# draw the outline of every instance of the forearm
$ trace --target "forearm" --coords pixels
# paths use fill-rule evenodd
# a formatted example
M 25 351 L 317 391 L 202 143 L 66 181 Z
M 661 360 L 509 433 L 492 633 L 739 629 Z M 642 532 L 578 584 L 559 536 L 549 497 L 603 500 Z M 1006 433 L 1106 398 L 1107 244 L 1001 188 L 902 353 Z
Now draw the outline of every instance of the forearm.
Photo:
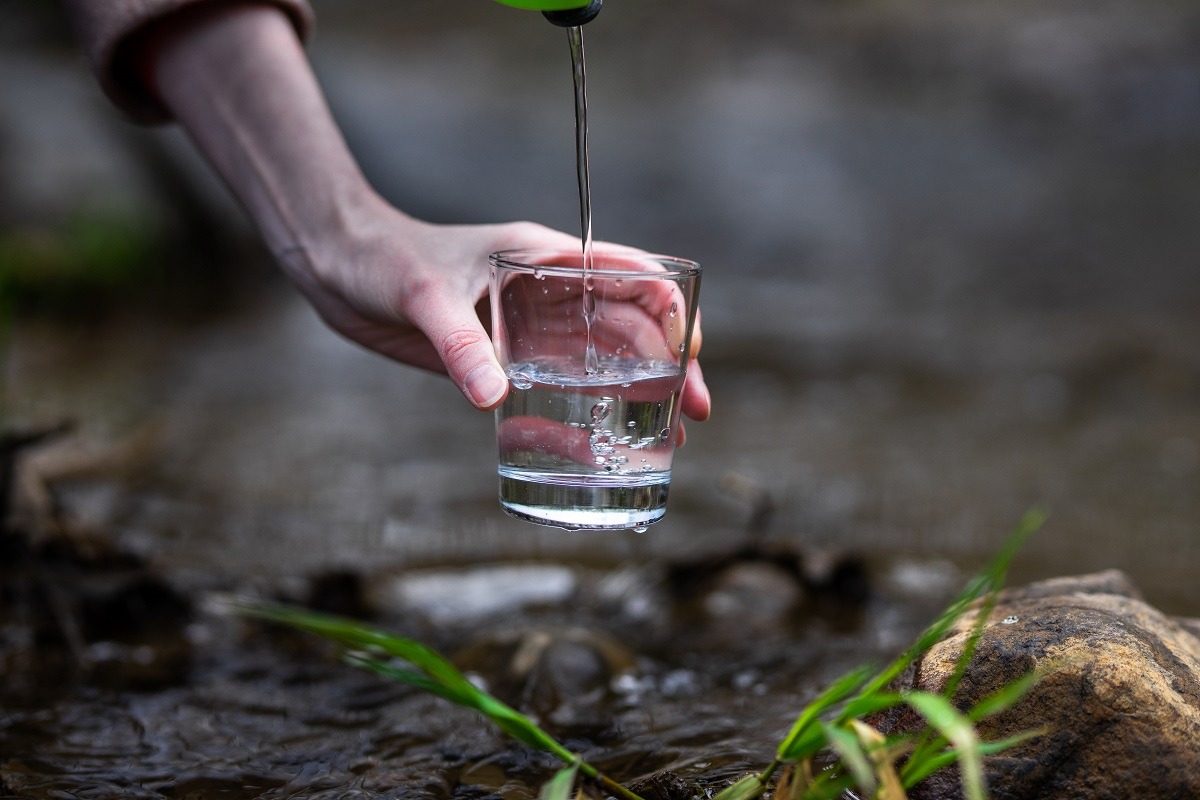
M 308 251 L 330 233 L 348 231 L 362 204 L 378 202 L 349 151 L 330 112 L 291 24 L 281 12 L 269 5 L 219 5 L 163 27 L 150 45 L 147 61 L 148 78 L 164 104 L 173 113 L 255 221 L 271 251 L 282 260 L 298 247 Z

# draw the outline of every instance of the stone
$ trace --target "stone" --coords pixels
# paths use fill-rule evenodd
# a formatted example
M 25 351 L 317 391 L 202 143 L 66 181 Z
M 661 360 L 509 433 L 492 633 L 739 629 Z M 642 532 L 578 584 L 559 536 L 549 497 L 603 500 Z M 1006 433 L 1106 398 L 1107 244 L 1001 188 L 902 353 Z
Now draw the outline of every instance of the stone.
M 562 723 L 576 722 L 574 711 L 589 711 L 609 693 L 612 682 L 619 675 L 636 670 L 636 657 L 622 644 L 604 633 L 575 627 L 562 628 L 536 628 L 501 631 L 482 637 L 457 653 L 454 660 L 463 670 L 480 675 L 488 684 L 488 690 L 501 699 L 527 712 Z
M 954 702 L 962 711 L 1032 670 L 1048 672 L 1016 706 L 981 723 L 981 736 L 987 741 L 1043 727 L 1048 733 L 1010 750 L 984 759 L 986 777 L 994 800 L 1138 800 L 1200 797 L 1200 638 L 1191 630 L 1147 604 L 1124 574 L 1114 570 L 1080 577 L 1058 578 L 1003 592 L 985 627 L 977 652 L 960 683 Z M 946 639 L 931 649 L 901 680 L 905 687 L 940 692 L 953 669 L 978 611 L 967 614 Z M 911 800 L 937 800 L 962 797 L 957 771 L 945 770 L 913 788 Z M 919 722 L 910 710 L 876 722 L 886 732 L 907 729 Z
M 404 611 L 419 613 L 435 624 L 462 624 L 505 615 L 531 606 L 558 605 L 568 602 L 576 590 L 578 581 L 574 571 L 568 567 L 552 564 L 490 564 L 481 567 L 441 570 L 415 571 L 399 576 L 389 588 L 384 601 L 384 606 L 395 606 Z

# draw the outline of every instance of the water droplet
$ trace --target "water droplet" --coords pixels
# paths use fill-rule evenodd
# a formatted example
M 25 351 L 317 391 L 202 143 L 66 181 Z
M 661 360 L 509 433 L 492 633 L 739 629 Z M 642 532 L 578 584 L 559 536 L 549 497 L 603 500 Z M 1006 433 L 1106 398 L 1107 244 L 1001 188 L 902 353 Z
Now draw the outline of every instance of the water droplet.
M 548 286 L 543 286 L 542 288 L 542 292 L 545 296 L 549 294 L 549 290 Z
M 685 345 L 684 343 L 680 343 L 677 348 L 680 353 L 683 353 L 685 349 Z
M 622 279 L 616 279 L 614 282 L 614 286 L 618 287 L 622 286 Z
M 605 463 L 606 459 L 603 455 L 597 455 L 594 459 L 594 464 L 601 465 Z
M 637 424 L 636 420 L 632 420 L 627 423 L 627 427 L 630 428 L 636 428 Z
M 635 533 L 645 533 L 649 530 L 648 526 L 643 525 L 641 526 L 637 526 L 632 529 Z
M 678 311 L 678 303 L 673 302 L 669 309 L 669 316 L 673 318 L 677 315 Z
M 670 437 L 671 432 L 670 428 L 663 428 L 659 434 L 659 438 L 663 441 L 667 441 Z
M 543 272 L 539 269 L 535 269 L 533 274 L 534 274 L 535 279 L 540 280 L 544 280 L 545 276 Z
M 1015 616 L 1008 616 L 1002 620 L 1002 624 L 1010 625 L 1019 622 L 1019 617 Z
M 534 382 L 533 378 L 524 372 L 518 371 L 509 374 L 509 380 L 515 388 L 523 390 L 531 388 Z
M 624 383 L 620 384 L 621 388 L 630 388 L 632 384 L 629 382 Z
M 594 405 L 591 410 L 592 418 L 594 422 L 598 423 L 607 417 L 610 412 L 610 405 L 606 402 L 599 402 Z

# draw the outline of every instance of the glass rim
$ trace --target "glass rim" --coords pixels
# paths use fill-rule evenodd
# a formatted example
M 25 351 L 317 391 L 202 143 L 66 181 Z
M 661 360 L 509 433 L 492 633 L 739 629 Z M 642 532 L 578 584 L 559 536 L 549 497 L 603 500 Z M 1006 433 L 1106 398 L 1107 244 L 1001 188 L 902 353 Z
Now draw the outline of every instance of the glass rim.
M 596 256 L 608 255 L 627 256 L 632 259 L 653 261 L 664 267 L 663 271 L 645 272 L 630 269 L 594 268 L 588 271 L 589 275 L 599 278 L 609 278 L 651 280 L 697 277 L 703 272 L 700 263 L 688 259 L 634 250 L 601 251 L 597 251 Z M 531 274 L 535 272 L 562 277 L 582 278 L 585 271 L 583 266 L 545 265 L 530 262 L 545 258 L 582 255 L 579 250 L 563 248 L 529 248 L 497 251 L 487 257 L 492 266 L 520 273 Z

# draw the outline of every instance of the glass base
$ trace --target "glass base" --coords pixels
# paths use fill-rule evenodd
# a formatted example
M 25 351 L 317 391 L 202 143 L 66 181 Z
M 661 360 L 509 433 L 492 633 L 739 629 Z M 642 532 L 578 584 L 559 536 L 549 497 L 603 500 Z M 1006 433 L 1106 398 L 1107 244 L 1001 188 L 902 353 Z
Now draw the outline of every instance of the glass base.
M 669 472 L 635 475 L 609 475 L 591 476 L 541 472 L 501 466 L 499 498 L 502 508 L 510 515 L 529 522 L 572 530 L 615 530 L 642 529 L 660 520 L 665 513 L 670 477 Z

